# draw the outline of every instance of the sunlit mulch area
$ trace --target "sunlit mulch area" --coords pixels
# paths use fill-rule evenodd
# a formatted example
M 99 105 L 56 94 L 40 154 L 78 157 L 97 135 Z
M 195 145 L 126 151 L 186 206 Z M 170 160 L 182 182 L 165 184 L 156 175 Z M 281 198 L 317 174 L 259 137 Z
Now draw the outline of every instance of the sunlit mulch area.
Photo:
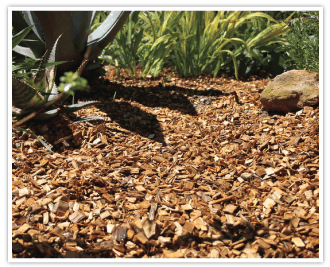
M 69 114 L 64 113 L 53 119 L 45 122 L 25 124 L 30 129 L 52 147 L 53 154 L 46 150 L 36 138 L 24 132 L 13 131 L 12 142 L 12 249 L 14 258 L 31 257 L 166 258 L 319 258 L 319 107 L 307 107 L 295 113 L 281 114 L 269 114 L 263 110 L 258 97 L 270 79 L 252 79 L 248 81 L 238 81 L 227 77 L 213 78 L 206 76 L 189 79 L 179 78 L 169 70 L 160 78 L 125 78 L 123 73 L 119 83 L 113 70 L 109 70 L 104 78 L 92 85 L 94 94 L 77 96 L 79 101 L 89 99 L 102 100 L 101 104 Z M 99 116 L 100 120 L 84 122 L 77 122 L 78 117 Z

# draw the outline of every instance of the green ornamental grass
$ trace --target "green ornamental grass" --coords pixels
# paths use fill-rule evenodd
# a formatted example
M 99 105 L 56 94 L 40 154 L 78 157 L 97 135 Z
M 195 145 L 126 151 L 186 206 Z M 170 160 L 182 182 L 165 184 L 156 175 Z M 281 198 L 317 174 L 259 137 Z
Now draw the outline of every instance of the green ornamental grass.
M 220 70 L 224 70 L 228 66 L 233 66 L 237 80 L 238 78 L 238 69 L 237 58 L 246 53 L 252 58 L 260 59 L 260 55 L 257 51 L 262 48 L 275 44 L 282 44 L 286 40 L 281 36 L 290 30 L 290 27 L 283 22 L 279 22 L 263 12 L 241 11 L 161 11 L 157 12 L 141 12 L 140 16 L 147 24 L 145 27 L 145 38 L 149 38 L 150 42 L 144 45 L 149 47 L 148 52 L 144 57 L 144 66 L 143 75 L 152 74 L 156 76 L 163 68 L 166 62 L 170 62 L 178 73 L 185 77 L 192 76 L 196 76 L 202 73 L 208 73 L 217 76 Z M 252 24 L 258 26 L 257 31 L 244 39 L 237 37 L 237 34 L 245 24 Z
M 184 77 L 197 76 L 203 73 L 212 74 L 215 78 L 220 71 L 232 70 L 238 80 L 241 75 L 245 76 L 253 71 L 253 64 L 258 65 L 270 64 L 270 61 L 277 58 L 273 56 L 275 48 L 284 44 L 287 40 L 283 35 L 289 32 L 290 28 L 285 21 L 281 22 L 276 20 L 265 12 L 243 11 L 142 11 L 132 13 L 127 21 L 115 38 L 114 45 L 108 46 L 102 58 L 106 59 L 105 55 L 111 56 L 111 65 L 117 59 L 120 67 L 130 70 L 132 76 L 136 74 L 136 68 L 138 61 L 143 68 L 142 76 L 150 75 L 157 76 L 167 66 L 171 65 L 177 73 Z M 286 19 L 290 19 L 294 12 Z

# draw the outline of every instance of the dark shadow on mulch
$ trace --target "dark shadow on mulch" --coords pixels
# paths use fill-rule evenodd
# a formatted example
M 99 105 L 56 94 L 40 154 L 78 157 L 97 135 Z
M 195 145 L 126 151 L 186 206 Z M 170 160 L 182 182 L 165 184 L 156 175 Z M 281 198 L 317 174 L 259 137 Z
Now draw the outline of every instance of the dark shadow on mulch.
M 188 89 L 177 86 L 162 86 L 162 85 L 150 87 L 143 87 L 129 86 L 125 87 L 109 81 L 105 80 L 102 85 L 95 86 L 93 90 L 96 94 L 100 94 L 107 99 L 112 99 L 114 95 L 116 99 L 123 99 L 127 101 L 135 101 L 147 107 L 155 107 L 168 108 L 172 110 L 177 110 L 184 114 L 188 114 L 196 117 L 198 114 L 193 105 L 188 98 L 192 96 L 220 96 L 228 93 L 213 89 L 205 90 Z
M 165 138 L 156 115 L 147 112 L 135 105 L 128 102 L 135 102 L 146 107 L 157 108 L 168 108 L 172 110 L 176 110 L 185 115 L 198 116 L 196 109 L 189 99 L 189 97 L 196 96 L 215 96 L 228 95 L 228 93 L 213 89 L 205 90 L 200 90 L 188 89 L 176 86 L 163 86 L 161 83 L 157 86 L 144 87 L 130 86 L 125 86 L 99 78 L 94 84 L 90 81 L 92 88 L 92 92 L 88 93 L 82 92 L 77 92 L 75 96 L 75 101 L 99 100 L 102 104 L 97 106 L 99 110 L 105 112 L 109 118 L 123 128 L 144 137 L 166 145 Z M 56 117 L 46 121 L 36 121 L 30 122 L 34 127 L 34 132 L 38 135 L 42 135 L 45 139 L 47 143 L 54 146 L 52 151 L 61 152 L 64 148 L 62 143 L 54 144 L 59 138 L 72 135 L 72 131 L 68 124 L 80 119 L 74 114 L 61 111 Z M 50 129 L 45 132 L 39 130 L 45 125 Z M 72 104 L 72 99 L 71 97 L 66 100 L 64 104 Z M 90 123 L 100 123 L 91 121 Z
M 105 80 L 100 80 L 102 84 L 92 86 L 92 92 L 88 94 L 79 91 L 74 98 L 80 101 L 87 100 L 99 100 L 104 104 L 96 106 L 102 111 L 106 113 L 111 120 L 116 122 L 123 128 L 148 138 L 154 134 L 155 136 L 151 139 L 162 143 L 166 145 L 163 133 L 162 133 L 159 121 L 157 119 L 156 115 L 144 111 L 137 106 L 129 103 L 128 101 L 137 103 L 147 107 L 158 108 L 168 108 L 172 110 L 176 110 L 185 115 L 199 116 L 192 102 L 190 102 L 189 97 L 194 96 L 219 96 L 227 94 L 218 90 L 200 90 L 188 89 L 176 86 L 171 86 L 163 87 L 163 85 L 151 87 L 124 86 Z
M 61 113 L 56 116 L 47 120 L 43 121 L 36 120 L 28 122 L 27 125 L 31 130 L 33 132 L 38 136 L 42 136 L 44 140 L 47 144 L 52 146 L 52 151 L 59 153 L 66 149 L 64 144 L 61 142 L 57 144 L 56 143 L 59 139 L 67 136 L 71 136 L 73 134 L 72 130 L 69 126 L 70 120 L 77 118 L 75 114 L 70 114 L 70 118 L 65 114 Z M 66 142 L 70 144 L 67 148 L 72 148 L 74 146 L 71 139 Z
M 67 250 L 61 253 L 59 248 L 64 246 L 62 240 L 50 243 L 48 242 L 39 242 L 33 238 L 29 233 L 15 236 L 24 240 L 25 244 L 18 243 L 13 241 L 12 246 L 12 253 L 18 258 L 115 258 L 116 256 L 112 250 L 114 243 L 112 239 L 99 243 L 95 242 L 97 237 L 88 240 L 89 244 L 86 241 L 79 233 L 78 237 L 74 240 L 84 251 L 73 251 Z M 250 231 L 247 227 L 240 225 L 236 227 L 228 227 L 225 231 L 220 229 L 220 224 L 215 222 L 211 225 L 217 231 L 221 232 L 223 236 L 219 238 L 214 238 L 206 236 L 202 237 L 198 234 L 199 230 L 195 229 L 190 233 L 183 233 L 182 236 L 176 236 L 175 231 L 168 230 L 164 236 L 171 237 L 173 241 L 164 247 L 155 245 L 154 243 L 161 230 L 157 225 L 157 236 L 151 239 L 151 241 L 144 244 L 137 242 L 137 244 L 143 251 L 140 255 L 136 255 L 135 258 L 140 258 L 143 254 L 150 257 L 156 255 L 163 254 L 165 250 L 177 251 L 182 245 L 196 251 L 200 249 L 198 245 L 207 242 L 212 243 L 216 241 L 225 242 L 231 241 L 233 243 L 238 241 L 243 238 L 252 242 L 255 238 L 255 232 Z M 194 254 L 188 256 L 189 258 L 194 257 Z M 118 247 L 123 247 L 124 242 Z M 261 248 L 260 254 L 264 254 Z M 272 246 L 275 251 L 276 246 Z
M 115 121 L 117 123 L 123 128 L 139 135 L 165 144 L 164 136 L 161 130 L 159 122 L 155 115 L 146 112 L 142 110 L 135 106 L 131 105 L 127 102 L 119 102 L 113 101 L 107 105 L 103 105 L 97 106 L 100 110 L 107 113 L 107 116 L 111 118 L 111 121 Z

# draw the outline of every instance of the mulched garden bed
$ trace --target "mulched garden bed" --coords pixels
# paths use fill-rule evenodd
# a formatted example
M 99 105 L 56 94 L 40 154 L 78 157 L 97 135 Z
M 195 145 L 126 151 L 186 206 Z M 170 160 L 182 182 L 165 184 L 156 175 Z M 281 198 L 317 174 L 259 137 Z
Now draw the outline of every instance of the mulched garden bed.
M 117 77 L 114 70 L 109 69 L 103 78 L 98 79 L 93 85 L 93 93 L 88 95 L 81 94 L 76 96 L 79 101 L 94 99 L 103 103 L 70 114 L 64 113 L 49 121 L 27 123 L 24 129 L 29 129 L 50 145 L 54 153 L 48 152 L 35 137 L 27 133 L 14 130 L 12 137 L 12 258 L 221 258 L 319 258 L 319 107 L 307 107 L 295 113 L 281 114 L 269 114 L 263 110 L 259 100 L 260 94 L 270 80 L 257 78 L 246 81 L 237 81 L 228 77 L 213 78 L 209 76 L 182 79 L 168 70 L 159 78 L 129 78 L 122 72 L 121 81 L 116 81 Z M 98 116 L 100 120 L 79 122 L 79 117 Z

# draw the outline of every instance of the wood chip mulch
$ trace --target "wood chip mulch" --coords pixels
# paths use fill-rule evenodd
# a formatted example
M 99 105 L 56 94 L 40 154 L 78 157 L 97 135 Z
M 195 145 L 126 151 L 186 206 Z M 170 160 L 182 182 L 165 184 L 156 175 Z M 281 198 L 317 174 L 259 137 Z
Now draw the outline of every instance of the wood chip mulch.
M 205 76 L 183 79 L 168 70 L 159 78 L 128 78 L 122 72 L 121 81 L 117 81 L 112 69 L 93 85 L 94 96 L 79 95 L 77 100 L 96 99 L 103 103 L 70 114 L 63 112 L 55 118 L 44 122 L 26 124 L 25 128 L 31 130 L 51 147 L 54 153 L 49 152 L 34 136 L 24 132 L 14 130 L 12 136 L 12 258 L 319 258 L 319 107 L 306 107 L 299 111 L 285 114 L 269 114 L 263 110 L 259 100 L 260 93 L 271 79 L 253 79 L 246 81 L 237 81 L 231 78 Z M 77 122 L 78 117 L 98 116 L 104 120 Z

